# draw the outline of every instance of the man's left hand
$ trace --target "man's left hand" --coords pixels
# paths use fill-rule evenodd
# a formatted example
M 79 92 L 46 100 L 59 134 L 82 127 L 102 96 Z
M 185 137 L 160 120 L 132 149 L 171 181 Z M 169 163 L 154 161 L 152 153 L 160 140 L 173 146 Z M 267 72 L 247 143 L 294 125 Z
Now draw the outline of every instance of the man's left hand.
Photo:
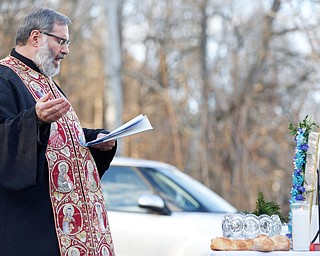
M 116 141 L 114 140 L 110 140 L 112 141 L 108 141 L 94 145 L 90 146 L 93 148 L 94 148 L 98 149 L 102 151 L 106 151 L 110 150 L 116 145 Z M 97 139 L 105 136 L 107 134 L 101 133 L 99 133 L 97 137 Z

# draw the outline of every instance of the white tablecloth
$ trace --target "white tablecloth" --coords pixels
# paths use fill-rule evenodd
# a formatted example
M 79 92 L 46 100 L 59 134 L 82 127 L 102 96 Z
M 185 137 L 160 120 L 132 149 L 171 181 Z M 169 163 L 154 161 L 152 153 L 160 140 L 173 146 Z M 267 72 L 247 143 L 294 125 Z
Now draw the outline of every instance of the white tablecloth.
M 320 256 L 320 251 L 279 251 L 267 252 L 247 251 L 211 251 L 208 256 L 292 256 L 290 255 L 299 256 L 313 256 L 318 255 Z

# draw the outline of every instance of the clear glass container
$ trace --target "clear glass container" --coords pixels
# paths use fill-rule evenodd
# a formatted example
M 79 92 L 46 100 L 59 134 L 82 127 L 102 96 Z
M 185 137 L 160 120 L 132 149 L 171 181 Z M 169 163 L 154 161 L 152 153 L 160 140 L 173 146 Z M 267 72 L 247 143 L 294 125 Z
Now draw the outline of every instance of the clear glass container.
M 270 236 L 270 237 L 281 233 L 282 224 L 278 215 L 273 215 L 271 216 L 263 214 L 264 215 L 257 216 L 253 214 L 229 214 L 225 215 L 222 221 L 222 232 L 224 237 L 231 238 L 247 239 L 256 237 L 260 234 L 264 234 Z

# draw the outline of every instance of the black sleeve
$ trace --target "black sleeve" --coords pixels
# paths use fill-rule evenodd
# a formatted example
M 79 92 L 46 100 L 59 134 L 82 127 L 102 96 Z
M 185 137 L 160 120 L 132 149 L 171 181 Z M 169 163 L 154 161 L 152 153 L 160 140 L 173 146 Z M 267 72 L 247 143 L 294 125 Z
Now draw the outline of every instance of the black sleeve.
M 0 76 L 0 135 L 1 139 L 0 148 L 0 188 L 9 191 L 19 191 L 36 185 L 43 175 L 37 170 L 45 164 L 45 158 L 44 154 L 49 134 L 49 126 L 40 127 L 37 121 L 34 105 L 35 103 L 32 96 L 21 86 L 22 81 L 10 81 Z
M 112 148 L 113 149 L 107 151 L 103 151 L 90 147 L 89 146 L 90 151 L 93 156 L 98 169 L 99 175 L 101 177 L 109 167 L 111 162 L 113 159 L 115 155 L 117 147 L 117 144 L 116 146 Z M 89 129 L 83 128 L 86 139 L 86 141 L 90 141 L 96 139 L 97 135 L 102 132 L 107 134 L 108 133 L 106 130 L 102 129 Z

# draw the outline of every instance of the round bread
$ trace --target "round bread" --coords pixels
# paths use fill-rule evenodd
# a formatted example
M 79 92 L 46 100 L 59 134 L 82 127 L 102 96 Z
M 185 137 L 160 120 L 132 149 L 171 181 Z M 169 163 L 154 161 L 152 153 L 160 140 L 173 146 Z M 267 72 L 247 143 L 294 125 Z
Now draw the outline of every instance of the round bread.
M 271 237 L 271 238 L 274 244 L 274 250 L 277 251 L 289 251 L 290 249 L 290 242 L 289 238 L 283 235 L 278 235 Z
M 252 249 L 252 250 L 256 251 L 269 252 L 274 250 L 274 244 L 273 240 L 266 235 L 262 234 L 252 239 L 253 242 Z

